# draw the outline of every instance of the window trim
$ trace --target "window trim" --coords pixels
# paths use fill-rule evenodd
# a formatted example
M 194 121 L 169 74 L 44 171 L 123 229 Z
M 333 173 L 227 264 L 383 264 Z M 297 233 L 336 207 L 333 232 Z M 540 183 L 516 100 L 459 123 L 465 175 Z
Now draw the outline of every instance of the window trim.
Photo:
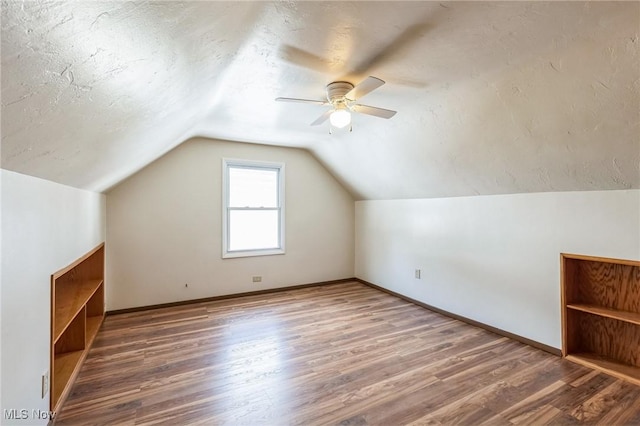
M 222 259 L 231 258 L 276 255 L 285 254 L 285 164 L 281 162 L 271 162 L 251 160 L 223 158 L 222 161 Z M 228 246 L 230 239 L 229 215 L 231 210 L 247 210 L 247 208 L 237 208 L 229 207 L 229 167 L 236 167 L 254 169 L 278 169 L 278 206 L 271 208 L 249 208 L 249 210 L 278 210 L 279 214 L 278 222 L 279 228 L 278 239 L 279 237 L 279 248 L 240 250 L 228 250 Z

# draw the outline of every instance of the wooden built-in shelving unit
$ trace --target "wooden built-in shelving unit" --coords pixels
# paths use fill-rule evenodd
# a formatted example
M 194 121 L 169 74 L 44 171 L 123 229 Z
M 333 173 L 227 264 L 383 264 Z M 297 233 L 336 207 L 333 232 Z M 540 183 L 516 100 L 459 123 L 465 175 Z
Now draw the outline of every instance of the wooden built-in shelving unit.
M 561 254 L 563 345 L 563 356 L 567 359 L 602 371 L 640 385 L 640 261 L 624 260 L 568 254 Z
M 65 398 L 96 335 L 103 321 L 105 309 L 104 298 L 104 242 L 70 265 L 55 273 L 51 277 L 51 377 L 50 410 L 56 411 Z

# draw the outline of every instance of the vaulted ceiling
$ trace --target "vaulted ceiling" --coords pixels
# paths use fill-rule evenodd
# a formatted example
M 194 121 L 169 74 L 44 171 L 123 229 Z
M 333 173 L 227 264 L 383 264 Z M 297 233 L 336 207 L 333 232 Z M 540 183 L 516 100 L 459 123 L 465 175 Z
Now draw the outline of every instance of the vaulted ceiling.
M 104 191 L 189 138 L 199 136 L 235 141 L 306 148 L 360 199 L 414 198 L 554 191 L 640 188 L 640 3 L 634 2 L 149 2 L 2 2 L 2 168 L 86 189 Z M 399 111 L 391 120 L 355 114 L 352 132 L 337 131 L 329 135 L 329 125 L 309 126 L 324 110 L 321 106 L 274 102 L 277 96 L 324 99 L 326 84 L 340 79 L 356 84 L 371 74 L 387 82 L 361 102 Z

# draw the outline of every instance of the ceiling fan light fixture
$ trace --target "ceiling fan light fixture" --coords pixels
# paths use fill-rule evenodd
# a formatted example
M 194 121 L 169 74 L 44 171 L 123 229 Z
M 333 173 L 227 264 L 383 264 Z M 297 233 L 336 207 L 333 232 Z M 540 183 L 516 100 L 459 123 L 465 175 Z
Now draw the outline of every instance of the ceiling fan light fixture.
M 330 121 L 331 125 L 337 128 L 343 128 L 351 123 L 351 115 L 349 111 L 345 109 L 337 109 L 331 113 L 330 117 Z
M 395 115 L 396 111 L 356 103 L 359 98 L 366 95 L 386 83 L 382 79 L 370 76 L 355 86 L 349 82 L 341 81 L 336 81 L 329 83 L 326 87 L 327 97 L 327 101 L 295 98 L 288 98 L 278 97 L 275 101 L 295 102 L 325 106 L 331 107 L 310 124 L 313 126 L 321 125 L 329 119 L 331 124 L 330 133 L 332 128 L 343 128 L 351 125 L 351 112 L 359 113 L 381 118 L 388 119 Z

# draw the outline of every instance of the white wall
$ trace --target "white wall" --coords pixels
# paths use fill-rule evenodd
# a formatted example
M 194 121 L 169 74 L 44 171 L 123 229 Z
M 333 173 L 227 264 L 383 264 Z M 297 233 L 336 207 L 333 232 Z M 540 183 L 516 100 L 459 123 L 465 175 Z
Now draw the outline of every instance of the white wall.
M 2 260 L 1 340 L 2 344 L 1 371 L 1 425 L 13 423 L 4 419 L 4 409 L 27 409 L 30 416 L 33 410 L 49 410 L 49 395 L 41 399 L 41 375 L 49 369 L 50 347 L 50 274 L 69 264 L 104 240 L 105 234 L 105 195 L 77 189 L 36 178 L 0 169 L 1 202 Z M 32 418 L 28 420 L 17 420 L 17 424 L 46 424 L 47 420 L 37 421 Z
M 371 201 L 356 201 L 356 276 L 370 282 L 439 308 L 510 332 L 556 348 L 561 348 L 560 288 L 559 254 L 563 252 L 619 258 L 640 259 L 640 190 L 546 193 L 433 199 Z M 422 280 L 414 279 L 414 269 L 422 269 Z
M 149 305 L 353 277 L 354 273 L 354 202 L 352 196 L 305 150 L 193 138 L 112 189 L 107 194 L 107 304 L 109 310 Z M 269 161 L 281 161 L 286 163 L 286 255 L 222 259 L 221 161 L 222 157 Z M 252 275 L 262 275 L 262 283 L 252 283 Z

